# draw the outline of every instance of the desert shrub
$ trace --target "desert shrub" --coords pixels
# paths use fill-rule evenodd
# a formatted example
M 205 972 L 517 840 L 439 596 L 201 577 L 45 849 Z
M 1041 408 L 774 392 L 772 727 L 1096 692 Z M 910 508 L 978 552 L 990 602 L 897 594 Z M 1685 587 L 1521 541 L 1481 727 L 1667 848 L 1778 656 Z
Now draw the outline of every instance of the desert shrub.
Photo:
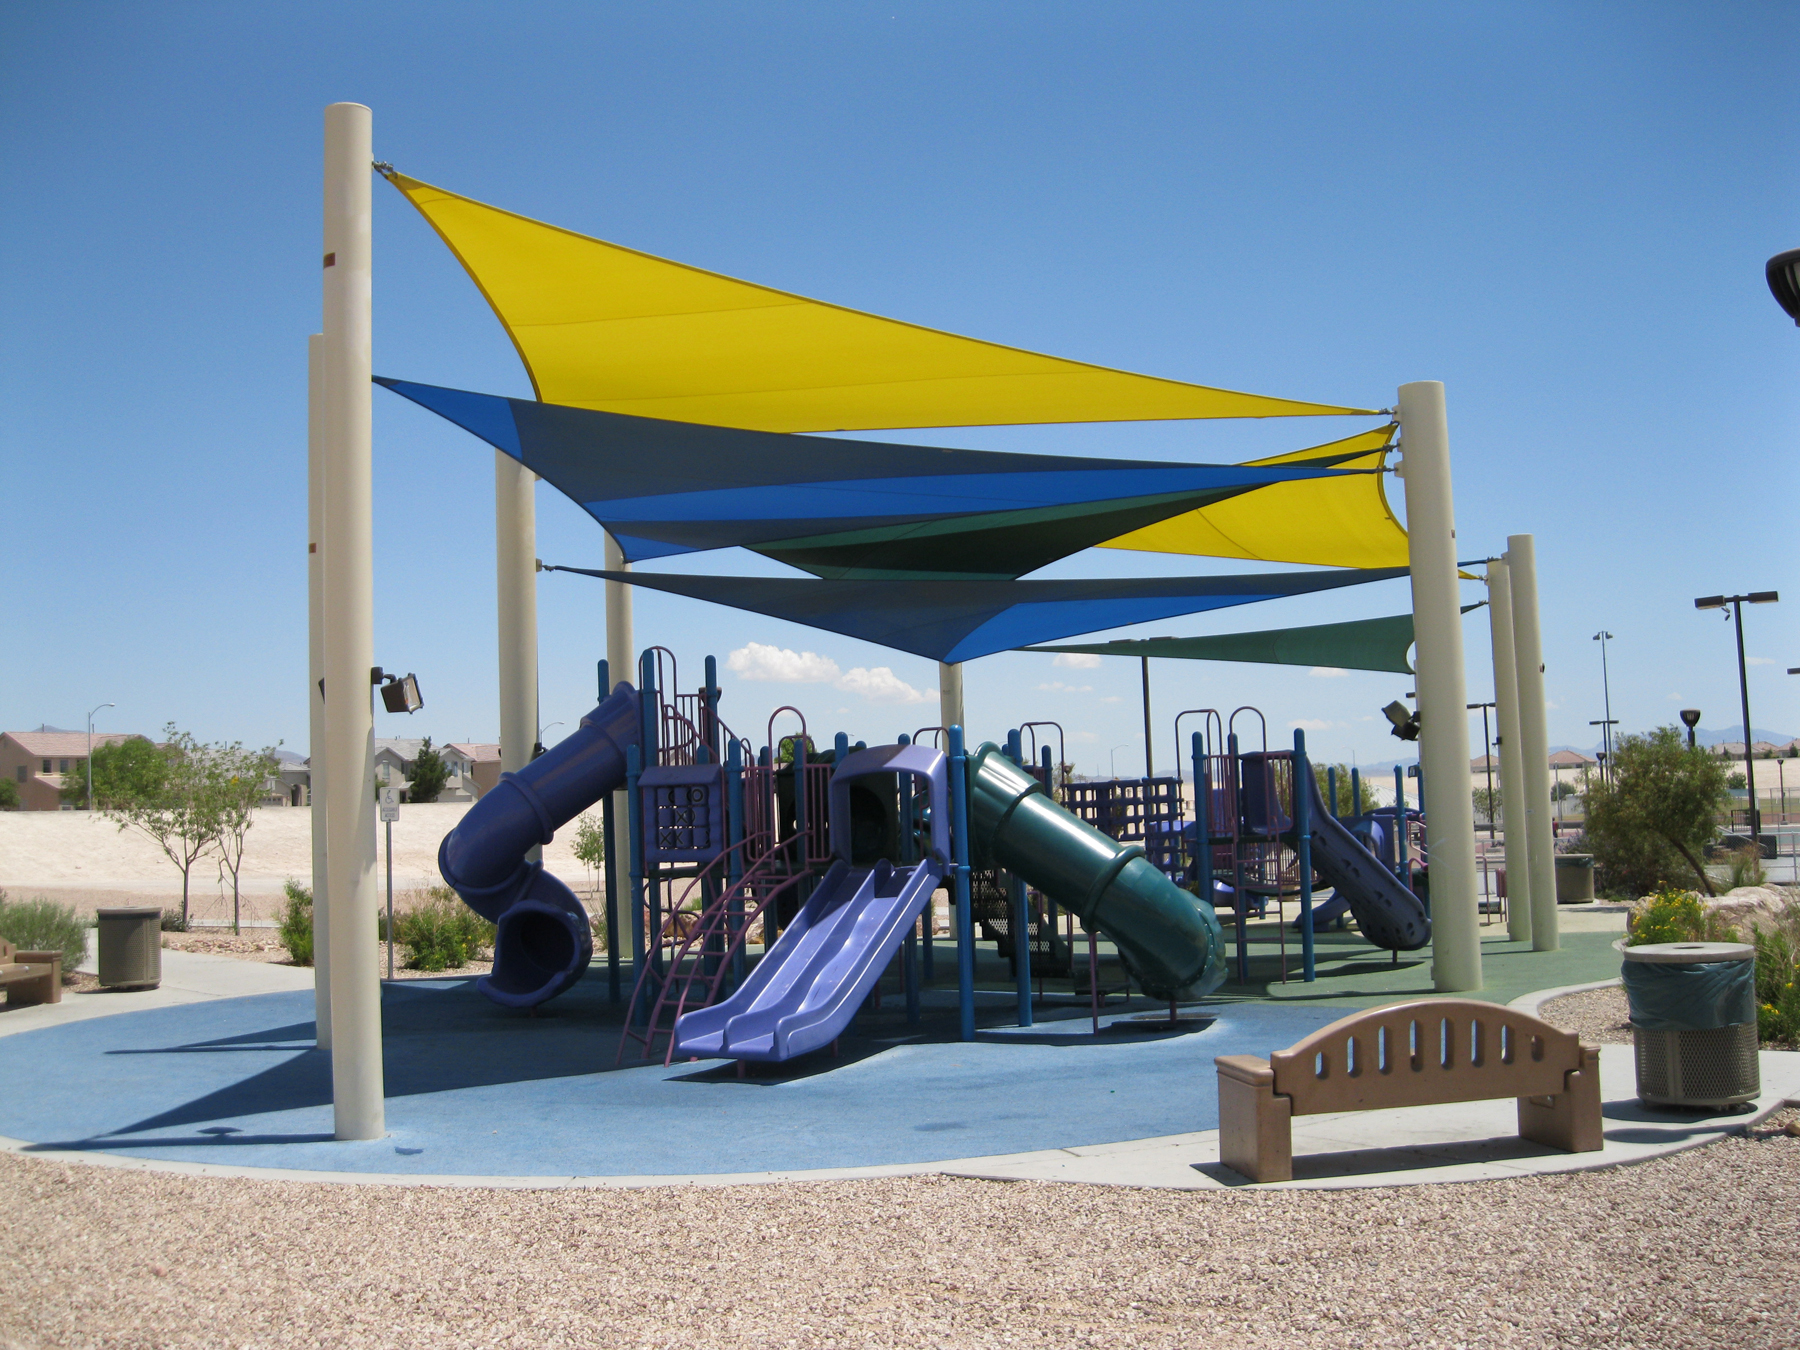
M 160 925 L 161 931 L 179 933 L 188 931 L 188 923 L 179 909 L 170 908 L 163 911 Z
M 1754 935 L 1757 956 L 1756 991 L 1758 1010 L 1759 1038 L 1764 1042 L 1800 1048 L 1800 903 L 1790 900 L 1771 922 L 1761 926 Z
M 1748 886 L 1761 886 L 1767 878 L 1756 845 L 1748 845 L 1729 852 L 1726 856 L 1730 889 Z
M 1732 941 L 1740 940 L 1736 929 L 1720 915 L 1705 908 L 1694 894 L 1673 888 L 1663 888 L 1640 903 L 1628 916 L 1626 946 L 1681 942 Z
M 20 950 L 61 951 L 64 979 L 70 978 L 87 955 L 87 927 L 71 907 L 40 897 L 27 901 L 9 901 L 4 891 L 0 889 L 0 937 Z
M 314 961 L 313 897 L 310 889 L 291 878 L 284 882 L 285 904 L 278 931 L 279 940 L 288 951 L 292 963 L 298 966 L 312 966 Z
M 407 910 L 395 913 L 394 940 L 408 948 L 407 968 L 430 972 L 463 967 L 494 942 L 495 926 L 474 913 L 448 887 L 436 886 L 413 894 Z
M 1663 727 L 1644 735 L 1623 737 L 1614 752 L 1615 774 L 1587 781 L 1585 833 L 1596 861 L 1611 886 L 1639 896 L 1682 881 L 1712 892 L 1700 855 L 1714 836 L 1716 810 L 1724 794 L 1722 766 L 1704 751 L 1686 749 L 1675 727 Z

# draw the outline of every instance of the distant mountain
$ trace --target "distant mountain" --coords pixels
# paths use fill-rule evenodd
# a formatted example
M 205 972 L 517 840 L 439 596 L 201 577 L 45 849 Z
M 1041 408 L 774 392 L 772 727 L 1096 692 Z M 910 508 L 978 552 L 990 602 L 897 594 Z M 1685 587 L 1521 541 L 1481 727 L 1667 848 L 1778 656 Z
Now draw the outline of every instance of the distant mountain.
M 1743 738 L 1742 727 L 1740 723 L 1735 727 L 1717 731 L 1702 727 L 1695 728 L 1695 739 L 1698 744 L 1710 746 L 1727 742 L 1741 743 Z M 1764 741 L 1780 746 L 1784 746 L 1796 739 L 1795 733 L 1777 732 L 1753 727 L 1751 738 L 1753 742 Z

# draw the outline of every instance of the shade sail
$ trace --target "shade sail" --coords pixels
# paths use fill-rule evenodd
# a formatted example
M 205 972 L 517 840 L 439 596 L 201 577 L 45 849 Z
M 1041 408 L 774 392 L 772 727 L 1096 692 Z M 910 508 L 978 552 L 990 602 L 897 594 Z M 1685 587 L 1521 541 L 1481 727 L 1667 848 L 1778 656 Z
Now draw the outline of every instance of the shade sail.
M 1242 633 L 1183 638 L 1166 637 L 1087 644 L 1066 644 L 1023 648 L 1030 651 L 1277 664 L 1413 674 L 1407 655 L 1414 640 L 1413 616 L 1409 613 L 1372 619 Z M 1481 607 L 1477 604 L 1462 606 L 1462 614 Z
M 517 459 L 559 489 L 610 530 L 631 562 L 711 548 L 744 546 L 821 576 L 1013 578 L 1138 526 L 1266 485 L 1347 476 L 1333 467 L 1305 464 L 1270 467 L 1166 463 L 958 450 L 730 429 L 582 409 L 377 377 L 377 383 L 437 413 Z
M 1169 578 L 994 581 L 827 580 L 679 575 L 548 566 L 548 571 L 563 571 L 660 590 L 800 623 L 946 662 L 960 662 L 1007 649 L 1103 629 L 1402 576 L 1405 569 Z
M 687 266 L 547 224 L 384 170 L 386 176 L 431 224 L 485 296 L 518 351 L 540 400 L 694 423 L 784 432 L 942 426 L 1370 413 L 1366 409 L 1261 396 L 1121 371 L 922 328 Z
M 1103 547 L 1264 561 L 1363 568 L 1409 565 L 1408 536 L 1388 505 L 1381 472 L 1367 472 L 1350 477 L 1283 484 L 1236 500 L 1212 504 L 1148 525 L 1105 542 Z M 1392 425 L 1325 445 L 1248 462 L 1253 466 L 1307 465 L 1379 471 L 1384 468 L 1396 428 Z

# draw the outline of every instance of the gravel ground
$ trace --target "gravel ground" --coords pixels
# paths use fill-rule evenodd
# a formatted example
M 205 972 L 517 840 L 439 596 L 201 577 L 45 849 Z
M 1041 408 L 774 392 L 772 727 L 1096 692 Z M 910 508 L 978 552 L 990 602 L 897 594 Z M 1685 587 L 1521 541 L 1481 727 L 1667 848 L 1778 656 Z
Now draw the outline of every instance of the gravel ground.
M 1585 1044 L 1631 1044 L 1633 1039 L 1628 1020 L 1629 1014 L 1627 999 L 1622 987 L 1615 986 L 1566 995 L 1549 1001 L 1539 1010 L 1542 1018 L 1558 1028 L 1577 1032 Z
M 1788 1114 L 1743 1136 L 1635 1167 L 1469 1185 L 1330 1192 L 1185 1193 L 934 1178 L 649 1191 L 486 1191 L 198 1179 L 0 1155 L 0 1201 L 16 1218 L 0 1232 L 0 1348 L 88 1347 L 1000 1346 L 1299 1347 L 1441 1346 L 1793 1347 L 1800 1322 L 1800 1143 Z

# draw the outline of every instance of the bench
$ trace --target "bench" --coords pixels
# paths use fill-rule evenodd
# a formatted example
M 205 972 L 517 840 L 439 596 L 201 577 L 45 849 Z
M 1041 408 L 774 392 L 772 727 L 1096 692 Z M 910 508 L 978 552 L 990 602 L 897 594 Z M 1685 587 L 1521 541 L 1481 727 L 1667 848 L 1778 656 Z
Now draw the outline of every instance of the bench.
M 1598 1049 L 1580 1044 L 1578 1037 L 1521 1011 L 1475 1000 L 1430 998 L 1367 1010 L 1338 1020 L 1266 1059 L 1248 1055 L 1217 1056 L 1221 1162 L 1257 1183 L 1292 1180 L 1291 1120 L 1294 1116 L 1517 1098 L 1519 1136 L 1568 1153 L 1603 1149 Z
M 0 939 L 0 989 L 5 989 L 8 1006 L 60 1002 L 62 978 L 60 951 L 18 951 L 8 942 Z

